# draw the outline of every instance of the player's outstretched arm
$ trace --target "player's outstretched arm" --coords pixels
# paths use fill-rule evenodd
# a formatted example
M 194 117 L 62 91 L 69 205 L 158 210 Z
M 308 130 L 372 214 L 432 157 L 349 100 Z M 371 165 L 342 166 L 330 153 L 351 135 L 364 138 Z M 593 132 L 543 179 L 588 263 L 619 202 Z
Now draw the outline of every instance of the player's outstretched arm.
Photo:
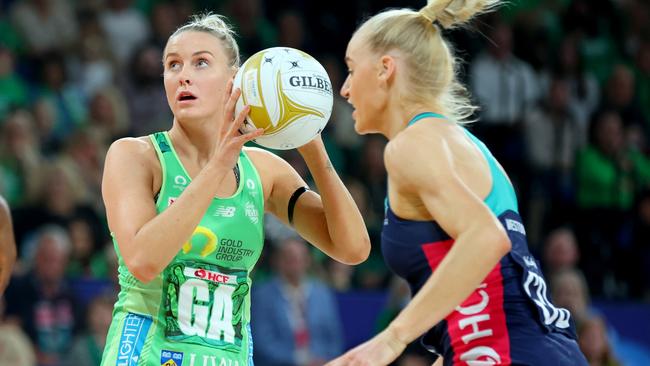
M 298 196 L 297 190 L 307 186 L 305 182 L 290 164 L 272 153 L 259 149 L 251 148 L 252 157 L 257 161 L 256 166 L 265 182 L 265 191 L 269 193 L 266 202 L 266 210 L 273 214 L 286 224 L 292 225 L 301 236 L 331 257 L 345 264 L 357 264 L 364 261 L 370 253 L 370 241 L 364 221 L 351 195 L 332 166 L 320 136 L 317 136 L 314 140 L 298 149 L 308 165 L 320 194 L 310 190 L 305 191 Z M 289 222 L 289 206 L 293 206 L 292 223 Z M 291 197 L 295 195 L 292 205 L 290 205 Z
M 0 298 L 9 282 L 16 259 L 16 248 L 10 211 L 8 205 L 4 199 L 0 196 Z
M 362 216 L 351 195 L 339 177 L 330 160 L 320 134 L 311 141 L 298 149 L 310 171 L 320 194 L 320 200 L 309 200 L 297 201 L 294 222 L 296 229 L 307 239 L 313 238 L 314 242 L 327 253 L 332 253 L 334 258 L 347 264 L 357 264 L 364 261 L 370 253 L 370 242 L 365 223 Z

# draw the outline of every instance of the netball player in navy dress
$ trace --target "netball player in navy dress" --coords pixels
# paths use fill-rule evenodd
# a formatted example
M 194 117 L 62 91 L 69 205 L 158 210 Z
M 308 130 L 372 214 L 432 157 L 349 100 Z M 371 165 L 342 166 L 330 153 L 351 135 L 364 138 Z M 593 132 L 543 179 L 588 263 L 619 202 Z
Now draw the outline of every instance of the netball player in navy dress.
M 421 11 L 393 10 L 380 13 L 362 24 L 349 43 L 346 54 L 349 75 L 340 93 L 354 106 L 355 129 L 360 133 L 381 133 L 389 139 L 384 155 L 388 176 L 388 197 L 382 237 L 382 251 L 389 267 L 409 282 L 414 297 L 384 332 L 333 361 L 331 365 L 385 365 L 397 358 L 408 344 L 419 337 L 423 345 L 440 356 L 435 365 L 587 365 L 578 347 L 571 317 L 567 310 L 555 307 L 547 296 L 547 288 L 538 263 L 529 252 L 514 190 L 506 174 L 484 144 L 462 126 L 475 110 L 457 80 L 453 55 L 441 32 L 443 28 L 448 28 L 464 23 L 476 14 L 494 7 L 498 0 L 432 0 Z

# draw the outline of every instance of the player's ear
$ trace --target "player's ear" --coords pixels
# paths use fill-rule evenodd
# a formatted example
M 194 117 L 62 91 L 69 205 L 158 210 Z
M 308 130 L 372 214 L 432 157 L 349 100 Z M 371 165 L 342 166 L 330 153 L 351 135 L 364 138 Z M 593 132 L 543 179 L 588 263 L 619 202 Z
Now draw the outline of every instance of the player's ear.
M 390 55 L 384 55 L 380 57 L 378 77 L 383 81 L 387 81 L 392 78 L 395 73 L 396 61 L 394 57 Z

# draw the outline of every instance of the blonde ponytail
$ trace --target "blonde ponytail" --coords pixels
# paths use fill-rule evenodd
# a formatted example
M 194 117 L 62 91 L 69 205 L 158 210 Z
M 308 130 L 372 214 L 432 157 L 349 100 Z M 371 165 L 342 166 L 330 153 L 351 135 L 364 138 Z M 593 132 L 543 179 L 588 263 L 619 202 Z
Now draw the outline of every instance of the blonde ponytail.
M 437 24 L 444 28 L 453 28 L 468 22 L 474 15 L 494 9 L 500 0 L 429 0 L 428 4 L 419 11 L 408 9 L 388 10 L 371 17 L 355 32 L 355 37 L 361 37 L 374 53 L 384 54 L 391 50 L 399 50 L 404 56 L 406 69 L 405 78 L 409 86 L 399 91 L 402 104 L 429 105 L 434 102 L 439 110 L 451 120 L 461 123 L 468 123 L 477 108 L 471 102 L 467 90 L 457 79 L 457 64 L 451 47 L 445 40 Z
M 500 0 L 429 0 L 427 4 L 419 11 L 421 15 L 433 22 L 436 22 L 446 29 L 457 27 L 467 22 L 473 17 L 477 15 L 494 9 L 498 4 Z

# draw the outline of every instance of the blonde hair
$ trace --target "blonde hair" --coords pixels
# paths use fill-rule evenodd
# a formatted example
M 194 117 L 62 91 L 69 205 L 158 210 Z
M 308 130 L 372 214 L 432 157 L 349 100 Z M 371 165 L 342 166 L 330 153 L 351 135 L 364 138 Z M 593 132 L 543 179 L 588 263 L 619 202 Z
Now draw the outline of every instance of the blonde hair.
M 205 13 L 201 14 L 193 15 L 189 22 L 178 28 L 169 38 L 170 39 L 186 31 L 195 31 L 208 33 L 214 36 L 220 40 L 227 53 L 230 67 L 240 67 L 240 59 L 239 48 L 235 38 L 235 33 L 233 29 L 226 21 L 226 17 L 217 14 Z
M 442 36 L 440 27 L 447 29 L 455 28 L 468 22 L 472 17 L 495 8 L 500 0 L 429 0 L 426 6 L 418 11 L 407 9 L 388 10 L 374 16 L 361 25 L 357 32 L 366 42 L 374 53 L 383 53 L 396 49 L 404 56 L 407 69 L 405 76 L 409 89 L 400 91 L 400 96 L 404 102 L 416 104 L 427 104 L 433 99 L 439 102 L 437 106 L 446 117 L 459 123 L 467 123 L 477 108 L 470 101 L 467 90 L 457 79 L 457 64 L 451 47 Z

